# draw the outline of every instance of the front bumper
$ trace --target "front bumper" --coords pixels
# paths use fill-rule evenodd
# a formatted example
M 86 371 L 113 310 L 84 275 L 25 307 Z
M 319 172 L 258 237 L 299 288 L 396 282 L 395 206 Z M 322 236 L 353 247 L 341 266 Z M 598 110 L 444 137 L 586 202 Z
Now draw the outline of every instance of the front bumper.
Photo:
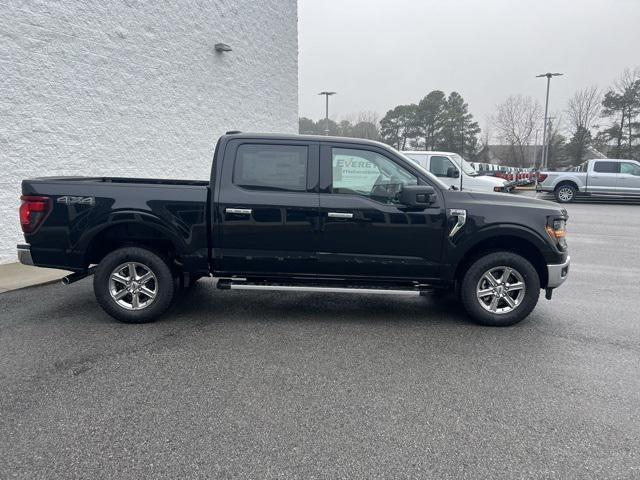
M 547 288 L 551 289 L 559 287 L 568 277 L 570 262 L 570 257 L 569 255 L 564 263 L 560 264 L 547 264 L 548 275 L 548 279 Z
M 508 193 L 512 191 L 515 187 L 514 184 L 507 184 L 509 185 L 499 186 L 495 186 L 493 191 L 495 192 L 502 193 Z
M 18 258 L 21 263 L 25 265 L 34 265 L 34 263 L 31 255 L 30 244 L 21 244 L 17 246 L 17 250 Z

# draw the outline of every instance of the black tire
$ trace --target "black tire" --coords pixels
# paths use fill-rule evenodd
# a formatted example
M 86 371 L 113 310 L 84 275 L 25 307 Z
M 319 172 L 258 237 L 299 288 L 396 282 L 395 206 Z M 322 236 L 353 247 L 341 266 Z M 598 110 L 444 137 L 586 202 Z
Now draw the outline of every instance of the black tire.
M 574 201 L 576 197 L 577 191 L 576 187 L 574 185 L 565 183 L 560 185 L 555 189 L 554 194 L 555 198 L 558 203 L 570 203 Z
M 150 322 L 156 319 L 169 308 L 173 300 L 176 287 L 176 281 L 166 261 L 155 253 L 143 248 L 133 247 L 126 247 L 114 251 L 104 257 L 96 268 L 93 281 L 94 291 L 97 301 L 106 312 L 117 320 L 127 323 L 143 323 Z M 144 283 L 140 282 L 133 284 L 118 280 L 111 281 L 111 276 L 117 268 L 124 267 L 119 272 L 128 272 L 119 276 L 124 280 L 132 277 L 127 263 L 131 264 L 136 272 L 135 279 L 140 275 L 142 281 L 149 270 L 154 275 Z M 125 296 L 118 300 L 111 294 L 113 290 L 116 296 L 124 292 Z M 134 293 L 128 293 L 128 288 L 134 289 L 137 300 L 134 301 Z M 154 294 L 153 298 L 145 294 L 145 291 Z M 127 304 L 131 307 L 123 306 Z
M 473 321 L 479 324 L 489 326 L 507 326 L 515 324 L 527 317 L 536 306 L 540 293 L 540 280 L 537 272 L 533 265 L 525 258 L 515 253 L 504 251 L 488 253 L 474 261 L 465 273 L 462 280 L 460 291 L 460 297 L 465 309 Z M 510 290 L 504 290 L 505 283 L 492 287 L 483 275 L 488 272 L 503 272 L 499 278 L 502 282 L 505 271 L 502 267 L 507 267 L 516 272 L 520 279 L 512 272 L 507 280 L 507 287 L 512 286 Z M 478 299 L 478 293 L 495 288 L 497 291 Z M 508 294 L 516 307 L 511 307 L 503 296 Z M 492 300 L 498 297 L 496 308 L 491 312 Z M 516 287 L 516 283 L 524 283 L 523 293 Z M 502 289 L 497 288 L 502 284 Z M 498 312 L 503 309 L 503 313 Z

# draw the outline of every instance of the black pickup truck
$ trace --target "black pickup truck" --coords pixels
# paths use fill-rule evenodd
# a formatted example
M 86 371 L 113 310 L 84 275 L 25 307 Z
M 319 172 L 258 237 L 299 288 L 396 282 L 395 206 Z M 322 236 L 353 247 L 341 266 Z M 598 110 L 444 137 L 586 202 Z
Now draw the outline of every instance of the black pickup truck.
M 568 277 L 569 259 L 565 238 L 566 211 L 554 204 L 520 196 L 452 190 L 397 151 L 381 143 L 357 139 L 310 136 L 229 133 L 221 137 L 215 149 L 210 181 L 191 181 L 105 177 L 57 177 L 23 180 L 20 217 L 27 244 L 17 246 L 21 263 L 74 271 L 63 282 L 69 283 L 94 273 L 93 286 L 98 303 L 114 318 L 133 323 L 153 321 L 169 307 L 177 291 L 205 276 L 216 277 L 219 289 L 342 292 L 369 294 L 415 295 L 456 292 L 473 321 L 487 325 L 511 325 L 525 318 L 534 309 L 543 288 L 547 296 Z

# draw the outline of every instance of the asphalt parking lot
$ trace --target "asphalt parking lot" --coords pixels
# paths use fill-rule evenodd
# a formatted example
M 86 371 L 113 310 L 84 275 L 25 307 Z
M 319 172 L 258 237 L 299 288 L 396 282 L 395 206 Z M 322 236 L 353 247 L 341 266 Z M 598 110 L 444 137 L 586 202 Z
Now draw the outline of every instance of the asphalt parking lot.
M 582 203 L 569 205 L 569 241 L 572 259 L 570 278 L 549 303 L 543 297 L 534 313 L 518 326 L 500 329 L 481 327 L 466 322 L 463 310 L 454 303 L 421 298 L 217 291 L 209 281 L 186 293 L 161 322 L 136 327 L 115 322 L 95 304 L 90 278 L 68 287 L 53 284 L 0 295 L 0 478 L 511 478 L 640 478 L 640 205 Z

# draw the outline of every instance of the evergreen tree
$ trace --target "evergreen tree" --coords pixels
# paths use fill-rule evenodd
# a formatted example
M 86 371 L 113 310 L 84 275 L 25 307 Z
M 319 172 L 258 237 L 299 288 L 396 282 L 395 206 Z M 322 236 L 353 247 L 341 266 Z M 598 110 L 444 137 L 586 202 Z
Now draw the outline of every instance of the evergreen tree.
M 441 130 L 445 115 L 446 97 L 445 93 L 439 90 L 434 90 L 424 97 L 418 104 L 416 115 L 416 133 L 422 138 L 415 138 L 415 144 L 417 148 L 423 142 L 422 147 L 426 150 L 435 150 L 440 141 Z
M 380 123 L 380 131 L 383 141 L 388 144 L 399 150 L 403 150 L 407 148 L 409 139 L 415 137 L 417 133 L 416 121 L 417 105 L 412 104 L 408 105 L 400 105 L 389 111 L 387 113 Z
M 473 116 L 468 111 L 468 105 L 459 93 L 454 91 L 449 96 L 446 100 L 441 132 L 441 142 L 438 147 L 438 149 L 455 152 L 463 156 L 471 156 L 476 152 L 478 145 L 478 136 L 480 129 L 478 123 L 473 120 Z

